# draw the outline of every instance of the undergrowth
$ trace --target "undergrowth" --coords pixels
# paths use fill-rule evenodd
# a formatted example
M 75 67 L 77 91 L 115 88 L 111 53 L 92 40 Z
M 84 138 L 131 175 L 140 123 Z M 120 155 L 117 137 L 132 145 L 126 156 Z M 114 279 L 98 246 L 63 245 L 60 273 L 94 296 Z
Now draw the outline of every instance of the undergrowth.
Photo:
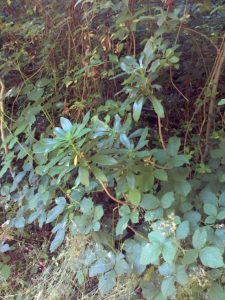
M 154 300 L 177 299 L 198 299 L 221 300 L 225 299 L 224 282 L 225 221 L 224 98 L 224 62 L 225 58 L 224 7 L 223 1 L 160 1 L 112 0 L 44 1 L 3 0 L 0 6 L 1 45 L 0 58 L 0 122 L 1 144 L 0 197 L 1 201 L 0 266 L 2 299 L 150 299 Z

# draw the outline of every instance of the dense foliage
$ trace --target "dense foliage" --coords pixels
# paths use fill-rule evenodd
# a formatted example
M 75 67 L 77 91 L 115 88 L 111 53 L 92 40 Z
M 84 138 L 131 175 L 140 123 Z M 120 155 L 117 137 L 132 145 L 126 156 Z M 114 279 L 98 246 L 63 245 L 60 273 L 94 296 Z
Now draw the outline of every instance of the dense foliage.
M 224 148 L 225 142 L 223 109 L 225 102 L 222 83 L 225 55 L 224 8 L 223 1 L 160 1 L 112 0 L 54 1 L 23 1 L 16 0 L 0 3 L 1 49 L 0 70 L 2 98 L 1 119 L 1 215 L 2 228 L 0 249 L 1 255 L 0 268 L 3 280 L 10 280 L 10 255 L 16 248 L 5 232 L 11 227 L 16 232 L 31 231 L 35 228 L 48 228 L 51 236 L 50 253 L 59 252 L 66 236 L 78 236 L 82 240 L 87 234 L 93 241 L 81 255 L 83 266 L 76 275 L 77 283 L 82 284 L 88 276 L 97 278 L 99 291 L 103 295 L 109 293 L 121 276 L 135 276 L 135 287 L 132 299 L 175 299 L 180 295 L 189 299 L 225 300 L 225 270 L 224 263 L 225 241 L 225 169 Z

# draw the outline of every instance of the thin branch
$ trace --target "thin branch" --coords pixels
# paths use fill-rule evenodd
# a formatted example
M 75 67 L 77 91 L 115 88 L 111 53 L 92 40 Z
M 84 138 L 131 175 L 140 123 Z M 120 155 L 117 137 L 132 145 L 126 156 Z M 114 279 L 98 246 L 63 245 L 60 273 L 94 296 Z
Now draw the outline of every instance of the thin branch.
M 166 146 L 164 140 L 162 132 L 162 129 L 161 120 L 159 116 L 157 117 L 158 119 L 158 129 L 160 140 L 161 143 L 164 150 L 166 150 Z
M 112 195 L 111 194 L 105 185 L 101 180 L 98 180 L 106 194 L 107 194 L 107 196 L 115 202 L 121 205 L 124 205 L 125 204 L 129 206 L 132 206 L 132 204 L 128 202 L 120 200 L 116 198 Z
M 223 40 L 223 42 L 222 40 L 220 55 L 219 55 L 215 69 L 215 74 L 211 81 L 212 83 L 212 89 L 210 101 L 209 103 L 208 118 L 207 126 L 206 131 L 206 136 L 205 149 L 203 159 L 204 161 L 206 157 L 207 157 L 209 149 L 209 140 L 211 132 L 212 125 L 214 121 L 215 117 L 214 111 L 215 109 L 215 105 L 217 92 L 218 86 L 219 81 L 222 67 L 225 60 L 225 34 Z
M 0 130 L 1 138 L 4 149 L 5 154 L 6 156 L 9 152 L 7 145 L 5 144 L 5 140 L 4 123 L 4 113 L 5 115 L 4 106 L 4 100 L 5 90 L 5 86 L 2 80 L 0 78 Z M 11 164 L 10 163 L 9 169 L 12 177 L 14 177 L 13 174 L 13 172 Z

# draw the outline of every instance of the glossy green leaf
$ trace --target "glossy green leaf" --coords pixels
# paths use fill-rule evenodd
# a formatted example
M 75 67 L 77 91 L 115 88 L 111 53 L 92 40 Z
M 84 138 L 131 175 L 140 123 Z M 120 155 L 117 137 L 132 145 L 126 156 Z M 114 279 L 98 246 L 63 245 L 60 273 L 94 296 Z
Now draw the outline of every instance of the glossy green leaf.
M 114 165 L 118 163 L 117 160 L 110 156 L 106 155 L 101 155 L 97 154 L 93 156 L 92 155 L 91 160 L 95 163 L 96 163 L 100 165 L 106 166 L 110 166 Z
M 129 140 L 126 134 L 122 133 L 121 135 L 120 133 L 120 142 L 128 149 L 132 148 L 131 147 L 131 145 Z
M 134 102 L 133 107 L 133 118 L 135 122 L 139 121 L 141 115 L 144 99 L 142 98 L 140 99 L 139 100 Z
M 78 170 L 79 178 L 81 183 L 85 185 L 87 188 L 89 185 L 89 172 L 88 168 L 81 166 L 80 166 Z
M 155 111 L 159 118 L 164 118 L 164 110 L 162 105 L 160 101 L 154 97 L 151 99 L 153 106 L 153 107 Z
M 61 125 L 64 131 L 66 132 L 70 131 L 72 127 L 72 123 L 67 119 L 63 117 L 61 117 L 60 120 Z

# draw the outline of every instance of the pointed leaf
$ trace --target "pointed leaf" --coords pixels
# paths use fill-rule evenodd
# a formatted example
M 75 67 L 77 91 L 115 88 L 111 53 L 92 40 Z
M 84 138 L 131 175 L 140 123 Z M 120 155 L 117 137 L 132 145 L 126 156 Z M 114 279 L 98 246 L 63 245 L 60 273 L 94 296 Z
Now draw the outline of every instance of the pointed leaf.
M 65 235 L 65 228 L 62 228 L 58 230 L 52 242 L 51 243 L 50 248 L 50 252 L 53 252 L 63 243 Z
M 81 183 L 85 185 L 87 188 L 89 185 L 89 171 L 86 167 L 80 166 L 79 169 L 78 174 L 79 172 L 79 178 Z
M 133 118 L 136 123 L 140 118 L 141 113 L 143 105 L 144 99 L 145 98 L 141 98 L 140 100 L 134 102 L 133 107 Z
M 60 120 L 61 125 L 64 131 L 68 132 L 72 127 L 72 123 L 67 119 L 63 117 L 61 117 Z
M 153 97 L 151 101 L 152 101 L 153 107 L 155 111 L 159 118 L 164 118 L 164 110 L 162 105 L 159 100 L 154 97 Z

